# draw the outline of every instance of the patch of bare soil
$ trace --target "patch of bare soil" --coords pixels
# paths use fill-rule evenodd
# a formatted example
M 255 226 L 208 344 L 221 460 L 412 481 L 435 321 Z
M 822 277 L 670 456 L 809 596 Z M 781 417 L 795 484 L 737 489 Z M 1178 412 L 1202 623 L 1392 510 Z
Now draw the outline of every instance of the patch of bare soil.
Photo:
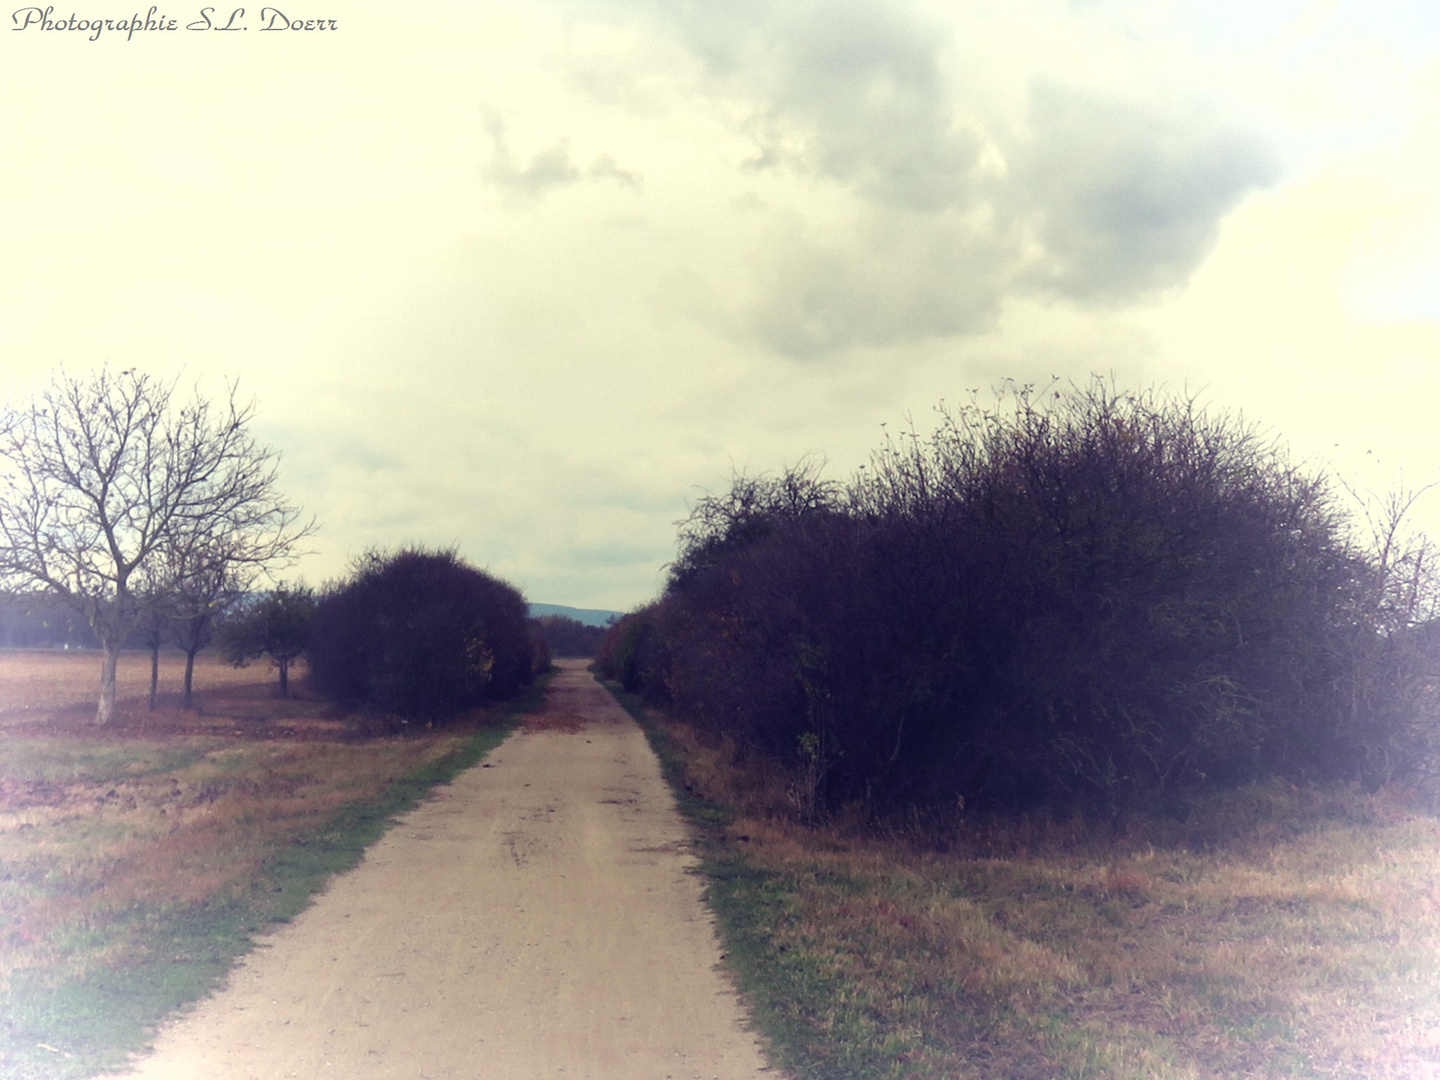
M 403 1080 L 407 1078 L 504 1078 L 508 1080 L 737 1080 L 769 1074 L 733 991 L 717 967 L 720 956 L 684 827 L 641 731 L 578 662 L 563 662 L 543 712 L 490 756 L 401 820 L 352 873 L 339 877 L 313 906 L 238 966 L 226 988 L 159 1035 L 154 1052 L 126 1075 L 154 1080 L 230 1080 L 283 1077 Z

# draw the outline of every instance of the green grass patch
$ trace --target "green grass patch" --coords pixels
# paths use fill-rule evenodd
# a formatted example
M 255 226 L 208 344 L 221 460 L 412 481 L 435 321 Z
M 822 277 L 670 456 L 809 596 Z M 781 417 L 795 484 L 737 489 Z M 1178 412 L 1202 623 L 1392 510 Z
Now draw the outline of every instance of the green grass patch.
M 136 745 L 77 745 L 52 739 L 10 736 L 5 754 L 5 778 L 22 782 L 63 784 L 82 779 L 92 782 L 135 780 L 158 774 L 175 772 L 201 759 L 205 749 L 199 745 L 168 745 L 155 743 Z

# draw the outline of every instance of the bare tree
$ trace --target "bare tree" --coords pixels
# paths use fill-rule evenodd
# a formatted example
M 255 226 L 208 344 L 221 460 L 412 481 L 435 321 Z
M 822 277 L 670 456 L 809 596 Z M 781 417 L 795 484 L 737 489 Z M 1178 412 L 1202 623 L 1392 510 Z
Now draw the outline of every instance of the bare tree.
M 1373 791 L 1399 777 L 1419 782 L 1434 800 L 1440 755 L 1440 717 L 1435 692 L 1440 606 L 1440 548 L 1414 525 L 1417 504 L 1436 484 L 1414 489 L 1399 486 L 1381 497 L 1342 480 L 1357 509 L 1356 542 L 1366 552 L 1364 582 L 1351 612 L 1351 633 L 1341 643 L 1345 687 L 1349 700 L 1346 727 L 1363 786 Z
M 197 654 L 213 640 L 217 619 L 245 594 L 246 589 L 241 587 L 241 577 L 233 568 L 218 566 L 206 572 L 189 577 L 185 586 L 173 599 L 170 616 L 173 639 L 186 656 L 184 675 L 182 707 L 188 709 L 193 705 L 194 666 Z
M 259 577 L 261 568 L 252 564 L 235 562 L 225 546 L 212 543 L 208 547 L 192 552 L 166 550 L 158 591 L 146 598 L 145 637 L 151 652 L 150 710 L 157 706 L 159 653 L 166 640 L 172 641 L 185 655 L 182 708 L 192 708 L 194 667 L 197 654 L 213 641 L 217 621 L 248 593 Z
M 183 688 L 183 708 L 191 708 L 193 703 L 193 674 L 196 655 L 213 641 L 217 621 L 253 591 L 261 577 L 287 560 L 275 550 L 276 534 L 257 534 L 253 528 L 236 528 L 234 522 L 219 522 L 215 528 L 193 530 L 183 543 L 167 548 L 165 555 L 165 576 L 160 595 L 160 611 L 175 644 L 186 654 Z
M 150 601 L 195 580 L 210 565 L 204 552 L 221 552 L 229 565 L 258 572 L 288 564 L 300 540 L 314 530 L 276 491 L 276 453 L 255 441 L 248 429 L 255 407 L 237 400 L 234 386 L 218 405 L 196 394 L 189 402 L 177 402 L 174 382 L 163 382 L 132 369 L 115 374 L 104 368 L 83 378 L 60 371 L 30 405 L 0 411 L 0 575 L 21 587 L 51 591 L 84 615 L 105 653 L 96 723 L 107 724 L 115 718 L 117 663 L 122 642 Z

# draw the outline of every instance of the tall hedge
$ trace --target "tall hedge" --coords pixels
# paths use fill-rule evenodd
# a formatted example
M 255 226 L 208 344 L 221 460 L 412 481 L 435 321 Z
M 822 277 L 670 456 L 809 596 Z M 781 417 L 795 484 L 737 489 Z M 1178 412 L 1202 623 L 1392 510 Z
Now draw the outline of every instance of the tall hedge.
M 466 708 L 511 695 L 533 681 L 535 656 L 525 599 L 514 587 L 465 563 L 454 551 L 408 548 L 395 553 L 370 552 L 357 563 L 350 578 L 326 590 L 315 609 L 308 652 L 312 682 L 319 691 L 348 708 L 430 721 L 443 720 Z
M 1423 652 L 1402 645 L 1427 639 L 1405 629 L 1425 622 L 1434 590 L 1423 541 L 1401 560 L 1358 542 L 1345 506 L 1324 474 L 1292 464 L 1281 445 L 1236 417 L 1204 411 L 1192 399 L 1123 391 L 1097 381 L 1069 391 L 1017 392 L 997 406 L 943 409 L 934 433 L 896 438 L 845 486 L 825 484 L 807 467 L 773 479 L 738 478 L 730 492 L 704 499 L 681 529 L 681 548 L 661 600 L 617 628 L 602 654 L 629 683 L 788 765 L 819 787 L 804 800 L 820 807 L 859 799 L 881 810 L 918 803 L 1005 807 L 1044 805 L 1102 811 L 1173 806 L 1203 789 L 1268 775 L 1360 778 L 1370 784 L 1432 768 L 1436 707 Z M 1396 590 L 1397 570 L 1409 581 L 1423 587 Z

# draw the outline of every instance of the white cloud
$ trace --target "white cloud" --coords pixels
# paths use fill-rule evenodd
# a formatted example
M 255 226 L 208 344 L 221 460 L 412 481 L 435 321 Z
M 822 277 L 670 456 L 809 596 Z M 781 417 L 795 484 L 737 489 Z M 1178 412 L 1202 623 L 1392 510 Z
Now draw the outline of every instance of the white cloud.
M 511 577 L 536 600 L 625 608 L 654 590 L 688 497 L 724 484 L 732 469 L 771 470 L 817 451 L 848 472 L 906 415 L 1007 376 L 1035 380 L 1113 370 L 1121 380 L 1199 386 L 1316 449 L 1340 441 L 1397 462 L 1434 464 L 1428 410 L 1439 343 L 1434 303 L 1436 33 L 1428 9 L 1400 0 L 1281 5 L 949 0 L 414 0 L 402 15 L 375 0 L 353 0 L 342 32 L 320 42 L 257 34 L 109 44 L 7 36 L 0 74 L 0 251 L 0 397 L 28 395 L 53 364 L 135 366 L 220 388 L 231 375 L 259 399 L 262 435 L 283 452 L 282 483 L 323 522 L 306 576 L 321 581 L 370 544 L 458 544 L 466 557 Z

